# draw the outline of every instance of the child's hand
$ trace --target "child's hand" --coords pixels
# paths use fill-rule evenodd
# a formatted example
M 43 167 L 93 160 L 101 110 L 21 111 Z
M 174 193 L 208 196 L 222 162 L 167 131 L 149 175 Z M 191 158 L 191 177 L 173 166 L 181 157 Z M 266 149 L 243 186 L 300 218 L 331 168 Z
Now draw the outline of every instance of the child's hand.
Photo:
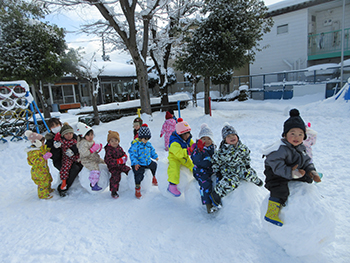
M 157 157 L 156 159 L 158 162 L 159 158 L 159 157 Z
M 127 160 L 127 155 L 125 155 L 122 157 L 117 159 L 117 164 L 125 164 Z
M 191 154 L 193 151 L 196 145 L 197 144 L 193 143 L 192 146 L 188 147 L 187 150 L 188 155 L 192 155 Z
M 199 151 L 202 151 L 204 147 L 204 144 L 202 140 L 200 138 L 197 142 L 197 147 Z
M 47 160 L 51 157 L 52 157 L 52 153 L 50 152 L 48 152 L 44 154 L 43 157 L 46 161 Z
M 160 134 L 160 139 L 163 135 L 164 134 Z
M 309 174 L 312 179 L 316 182 L 321 182 L 321 179 L 317 172 L 314 170 L 312 170 Z
M 54 141 L 59 141 L 61 137 L 61 135 L 58 131 L 58 134 L 57 132 L 54 138 Z
M 137 171 L 140 167 L 140 165 L 138 164 L 135 165 L 135 170 Z
M 98 144 L 94 143 L 90 149 L 91 154 L 92 153 L 96 152 L 100 152 L 103 146 L 102 144 Z
M 69 156 L 67 157 L 71 157 L 75 154 L 74 153 L 71 149 L 67 149 L 65 153 L 65 155 Z

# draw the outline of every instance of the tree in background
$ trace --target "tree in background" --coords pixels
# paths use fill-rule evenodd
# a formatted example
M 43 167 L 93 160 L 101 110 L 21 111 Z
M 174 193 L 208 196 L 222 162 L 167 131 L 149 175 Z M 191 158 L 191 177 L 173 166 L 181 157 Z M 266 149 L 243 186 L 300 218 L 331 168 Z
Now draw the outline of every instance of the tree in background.
M 229 85 L 232 79 L 233 72 L 234 71 L 230 70 L 226 72 L 225 73 L 210 77 L 213 84 L 218 85 L 219 85 L 220 95 L 221 97 L 222 93 L 221 88 L 221 84 L 223 84 L 227 86 L 227 92 L 229 92 Z
M 205 95 L 205 114 L 209 114 L 209 103 L 210 77 L 224 73 L 235 68 L 240 68 L 254 60 L 256 52 L 261 50 L 260 46 L 258 42 L 262 39 L 263 34 L 269 32 L 273 24 L 272 18 L 266 18 L 267 8 L 262 0 L 206 0 L 202 11 L 207 17 L 201 22 L 191 38 L 189 43 L 185 47 L 184 51 L 178 58 L 176 64 L 177 68 L 195 75 L 201 75 L 204 77 Z
M 39 100 L 43 108 L 45 118 L 50 118 L 50 109 L 44 96 L 39 89 L 40 85 L 40 81 L 51 82 L 61 78 L 68 69 L 75 70 L 70 57 L 71 53 L 66 53 L 67 47 L 64 38 L 64 30 L 54 25 L 50 25 L 39 20 L 44 18 L 46 10 L 42 7 L 32 2 L 28 2 L 20 0 L 3 0 L 0 5 L 0 80 L 25 80 L 32 85 L 39 96 Z

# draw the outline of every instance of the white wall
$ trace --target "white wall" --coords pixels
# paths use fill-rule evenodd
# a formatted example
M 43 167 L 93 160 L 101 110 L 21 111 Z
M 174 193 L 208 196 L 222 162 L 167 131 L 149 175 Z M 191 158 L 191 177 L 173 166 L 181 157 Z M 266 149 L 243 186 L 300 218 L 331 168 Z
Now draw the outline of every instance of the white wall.
M 250 66 L 250 74 L 257 74 L 274 72 L 288 70 L 307 68 L 307 47 L 308 25 L 308 13 L 307 9 L 297 11 L 273 17 L 275 23 L 271 31 L 265 35 L 263 40 L 260 43 L 261 47 L 268 45 L 270 46 L 257 53 L 255 61 Z M 288 33 L 280 34 L 277 35 L 277 27 L 288 23 Z M 287 63 L 291 65 L 290 67 Z
M 293 88 L 293 97 L 298 97 L 308 95 L 317 94 L 319 93 L 324 95 L 322 96 L 325 96 L 326 88 L 326 84 L 310 84 L 308 85 L 294 85 Z

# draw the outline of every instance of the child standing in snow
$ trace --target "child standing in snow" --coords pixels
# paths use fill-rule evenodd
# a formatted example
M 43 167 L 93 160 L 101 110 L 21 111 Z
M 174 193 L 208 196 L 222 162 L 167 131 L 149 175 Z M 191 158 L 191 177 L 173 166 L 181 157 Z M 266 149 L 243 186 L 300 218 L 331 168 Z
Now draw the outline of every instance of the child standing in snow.
M 312 163 L 310 156 L 306 153 L 306 149 L 302 141 L 306 139 L 306 131 L 305 124 L 300 115 L 299 111 L 293 108 L 290 112 L 290 118 L 285 121 L 282 139 L 270 146 L 266 147 L 263 151 L 264 156 L 266 156 L 264 173 L 266 177 L 265 182 L 265 186 L 270 192 L 270 196 L 268 204 L 268 209 L 265 216 L 265 220 L 282 227 L 283 223 L 279 217 L 279 213 L 281 206 L 284 206 L 289 195 L 288 182 L 294 180 L 310 183 L 314 180 L 316 182 L 320 182 L 321 180 Z
M 241 142 L 235 129 L 229 123 L 225 123 L 222 132 L 222 141 L 217 152 L 213 155 L 212 162 L 213 171 L 219 176 L 219 180 L 215 186 L 210 196 L 215 206 L 220 207 L 221 203 L 221 198 L 225 196 L 234 190 L 239 186 L 241 180 L 252 182 L 258 186 L 262 186 L 263 184 L 262 180 L 257 175 L 255 170 L 250 165 L 250 151 L 248 147 Z
M 45 135 L 46 143 L 47 147 L 49 148 L 52 155 L 51 159 L 52 159 L 54 167 L 60 172 L 62 165 L 62 151 L 60 142 L 54 140 L 55 135 L 61 131 L 62 124 L 58 118 L 52 118 L 47 121 L 50 132 Z M 73 162 L 73 163 L 69 171 L 69 176 L 66 182 L 66 190 L 61 190 L 61 183 L 57 188 L 59 193 L 62 197 L 66 195 L 68 190 L 83 167 L 80 162 Z M 77 139 L 77 137 L 74 133 L 72 138 Z
M 167 189 L 170 193 L 177 197 L 181 195 L 181 192 L 177 188 L 180 178 L 180 169 L 181 165 L 186 166 L 192 173 L 193 169 L 193 163 L 189 155 L 191 152 L 190 150 L 193 143 L 192 136 L 190 132 L 191 128 L 182 118 L 178 118 L 178 122 L 176 126 L 175 130 L 170 137 L 169 148 L 169 152 L 168 156 L 169 164 L 167 172 L 169 185 Z
M 108 144 L 105 147 L 105 155 L 104 160 L 108 167 L 109 171 L 111 174 L 110 182 L 110 186 L 111 196 L 116 199 L 120 196 L 118 194 L 120 179 L 121 181 L 121 172 L 128 174 L 131 168 L 126 165 L 127 158 L 126 154 L 120 145 L 120 138 L 119 133 L 110 130 L 108 133 L 107 140 Z
M 169 140 L 171 135 L 175 130 L 176 122 L 173 118 L 173 117 L 169 111 L 167 111 L 165 117 L 165 122 L 163 123 L 160 135 L 161 138 L 164 134 L 164 140 L 165 150 L 168 151 L 169 145 Z
M 212 213 L 214 211 L 212 202 L 210 198 L 210 195 L 212 191 L 212 178 L 213 172 L 211 160 L 215 150 L 214 137 L 212 132 L 206 123 L 201 125 L 201 129 L 199 133 L 199 139 L 194 145 L 194 149 L 191 155 L 192 160 L 194 165 L 193 170 L 193 175 L 198 182 L 200 187 L 201 200 L 203 205 L 206 205 L 207 211 L 208 213 Z
M 155 150 L 152 145 L 149 141 L 151 137 L 151 133 L 149 128 L 147 124 L 143 124 L 139 130 L 138 138 L 132 141 L 131 146 L 128 150 L 135 179 L 135 194 L 136 198 L 140 199 L 142 197 L 141 192 L 141 183 L 144 177 L 145 169 L 150 169 L 153 175 L 152 182 L 153 185 L 156 186 L 158 185 L 155 175 L 157 167 L 157 163 L 151 159 L 159 160 L 158 156 Z
M 32 144 L 30 148 L 27 151 L 27 160 L 29 165 L 32 166 L 31 171 L 31 177 L 34 182 L 38 187 L 38 197 L 41 199 L 51 199 L 53 196 L 49 194 L 55 190 L 51 188 L 51 184 L 53 180 L 51 175 L 49 169 L 47 161 L 52 155 L 46 145 L 44 145 L 45 139 L 42 135 L 29 130 L 25 132 L 25 135 Z
M 91 127 L 83 123 L 78 122 L 77 126 L 77 130 L 80 134 L 77 144 L 78 152 L 79 150 L 80 160 L 84 167 L 86 167 L 90 172 L 89 178 L 92 191 L 100 191 L 102 188 L 98 186 L 98 183 L 100 176 L 99 164 L 103 164 L 104 162 L 100 157 L 98 153 L 102 150 L 102 144 L 95 143 L 94 138 L 94 133 Z
M 74 162 L 77 162 L 79 158 L 79 153 L 77 147 L 77 141 L 74 137 L 74 131 L 72 127 L 68 123 L 64 123 L 62 128 L 61 128 L 60 132 L 56 133 L 54 140 L 54 144 L 59 145 L 62 151 L 62 165 L 60 171 L 60 177 L 62 181 L 60 188 L 60 190 L 67 190 L 67 180 L 69 177 L 69 172 Z
M 143 124 L 143 122 L 141 118 L 138 117 L 134 119 L 133 125 L 134 141 L 137 137 L 138 139 L 138 133 L 142 124 Z

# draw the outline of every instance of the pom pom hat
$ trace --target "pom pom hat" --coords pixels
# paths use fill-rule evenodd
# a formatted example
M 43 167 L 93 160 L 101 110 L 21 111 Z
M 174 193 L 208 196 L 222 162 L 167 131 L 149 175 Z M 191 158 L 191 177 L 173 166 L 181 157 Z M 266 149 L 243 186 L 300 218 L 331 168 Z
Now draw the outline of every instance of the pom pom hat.
M 120 141 L 120 136 L 118 132 L 113 131 L 109 130 L 108 132 L 107 141 L 108 143 L 112 138 L 116 138 L 118 141 L 119 143 Z
M 293 128 L 299 128 L 303 130 L 304 134 L 304 140 L 307 138 L 306 131 L 305 123 L 304 122 L 300 116 L 300 114 L 298 110 L 297 109 L 293 109 L 289 111 L 290 118 L 285 121 L 284 124 L 284 129 L 282 135 L 282 137 L 286 137 L 285 136 L 288 132 L 290 130 Z
M 168 111 L 167 111 L 165 116 L 166 120 L 169 119 L 173 118 L 172 114 Z
M 238 135 L 236 131 L 233 126 L 232 127 L 229 123 L 225 122 L 224 125 L 224 127 L 222 129 L 222 137 L 224 141 L 228 135 L 231 134 L 237 135 L 238 138 Z
M 201 139 L 203 137 L 208 137 L 210 138 L 212 142 L 214 142 L 214 138 L 213 133 L 209 127 L 206 123 L 204 123 L 201 125 L 201 129 L 199 133 L 198 138 Z
M 37 147 L 40 147 L 42 144 L 41 139 L 44 137 L 40 134 L 36 133 L 29 130 L 28 129 L 25 133 L 25 135 L 31 143 Z
M 81 137 L 85 137 L 86 134 L 91 130 L 93 129 L 89 126 L 81 122 L 78 122 L 77 125 L 77 132 L 83 136 Z
M 180 135 L 191 131 L 191 128 L 187 122 L 183 121 L 183 119 L 182 118 L 178 118 L 178 123 L 176 125 L 176 129 L 175 127 L 176 133 Z
M 74 133 L 74 131 L 72 127 L 66 122 L 62 125 L 64 126 L 62 127 L 60 132 L 62 137 L 63 136 L 66 134 L 72 132 L 70 133 Z
M 138 134 L 138 138 L 143 139 L 143 138 L 148 139 L 152 138 L 151 137 L 151 133 L 149 128 L 147 124 L 142 124 L 141 128 L 140 129 Z
M 143 123 L 142 119 L 138 117 L 136 117 L 133 122 L 134 124 L 137 123 L 141 126 Z

